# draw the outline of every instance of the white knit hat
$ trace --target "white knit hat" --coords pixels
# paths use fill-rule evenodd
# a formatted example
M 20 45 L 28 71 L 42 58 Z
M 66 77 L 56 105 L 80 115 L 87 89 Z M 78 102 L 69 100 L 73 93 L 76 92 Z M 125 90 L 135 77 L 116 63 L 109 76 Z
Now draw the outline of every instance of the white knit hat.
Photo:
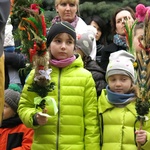
M 119 50 L 119 51 L 111 53 L 109 59 L 109 63 L 107 67 L 106 74 L 106 82 L 108 78 L 108 77 L 115 74 L 123 74 L 128 76 L 132 79 L 133 83 L 135 79 L 135 75 L 133 63 L 134 63 L 135 59 L 133 55 L 129 53 L 124 50 Z

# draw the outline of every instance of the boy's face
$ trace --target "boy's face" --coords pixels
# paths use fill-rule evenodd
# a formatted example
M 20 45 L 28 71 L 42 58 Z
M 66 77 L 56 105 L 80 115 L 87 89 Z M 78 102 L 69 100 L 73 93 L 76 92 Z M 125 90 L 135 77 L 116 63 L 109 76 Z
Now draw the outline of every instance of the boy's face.
M 144 29 L 137 29 L 133 38 L 133 46 L 135 51 L 137 51 L 137 52 L 142 50 L 142 48 L 138 45 L 140 44 L 139 41 L 140 40 L 143 45 L 143 41 Z
M 3 118 L 3 120 L 5 120 L 9 118 L 14 117 L 16 113 L 14 111 L 5 101 L 4 105 Z
M 66 59 L 72 57 L 74 54 L 74 50 L 75 44 L 74 40 L 69 34 L 65 33 L 60 33 L 62 34 L 59 34 L 55 37 L 54 38 L 51 43 L 48 49 L 51 54 L 55 59 L 60 60 Z
M 123 94 L 128 93 L 129 89 L 131 88 L 132 82 L 131 78 L 128 76 L 119 74 L 117 75 L 116 73 L 115 75 L 109 76 L 108 79 L 108 84 L 111 91 L 117 93 Z

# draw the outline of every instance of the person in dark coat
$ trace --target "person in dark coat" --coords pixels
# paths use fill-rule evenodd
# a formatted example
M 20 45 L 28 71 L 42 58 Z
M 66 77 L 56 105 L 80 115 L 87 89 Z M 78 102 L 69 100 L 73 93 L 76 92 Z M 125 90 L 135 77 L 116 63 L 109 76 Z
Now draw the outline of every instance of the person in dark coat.
M 96 28 L 97 31 L 95 36 L 96 40 L 96 46 L 97 50 L 96 55 L 96 61 L 99 65 L 101 61 L 101 51 L 103 47 L 107 45 L 106 34 L 106 24 L 103 19 L 99 16 L 97 15 L 92 15 L 94 16 L 89 16 L 89 17 L 85 19 L 85 22 L 89 25 L 91 25 Z
M 91 59 L 90 54 L 92 50 L 93 43 L 94 37 L 95 36 L 93 32 L 89 30 L 87 32 L 82 34 L 78 36 L 76 44 L 76 53 L 79 53 L 81 56 L 84 63 L 84 68 L 85 68 L 92 73 L 93 79 L 94 79 L 97 92 L 97 97 L 101 94 L 101 90 L 106 87 L 105 75 L 105 71 L 98 65 L 96 61 Z
M 126 8 L 119 8 L 114 14 L 111 21 L 112 31 L 114 36 L 113 39 L 113 43 L 110 44 L 104 47 L 101 51 L 101 60 L 100 65 L 105 71 L 107 67 L 107 66 L 109 62 L 109 57 L 111 53 L 121 50 L 127 50 L 128 47 L 127 46 L 125 34 L 125 25 L 126 21 L 129 25 L 132 25 L 134 21 L 135 17 L 134 11 L 129 7 L 124 7 Z
M 5 53 L 5 89 L 7 89 L 9 84 L 10 84 L 14 83 L 19 85 L 22 90 L 22 86 L 23 87 L 25 82 L 25 78 L 23 72 L 21 75 L 21 69 L 24 69 L 25 67 L 26 59 L 24 55 L 22 53 L 8 52 L 5 51 L 4 55 Z

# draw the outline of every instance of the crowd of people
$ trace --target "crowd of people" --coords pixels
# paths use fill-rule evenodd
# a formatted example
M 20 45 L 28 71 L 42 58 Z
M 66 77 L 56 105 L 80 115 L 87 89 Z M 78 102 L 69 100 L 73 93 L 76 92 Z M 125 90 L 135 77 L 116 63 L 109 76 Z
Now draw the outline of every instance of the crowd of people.
M 0 72 L 0 105 L 0 119 L 1 123 L 0 128 L 0 147 L 4 150 L 73 150 L 110 150 L 108 149 L 117 150 L 149 150 L 150 144 L 150 112 L 148 112 L 141 129 L 140 122 L 137 118 L 136 103 L 136 99 L 139 95 L 139 91 L 137 83 L 137 74 L 134 65 L 136 61 L 136 53 L 143 51 L 144 44 L 143 44 L 145 33 L 144 28 L 145 26 L 144 21 L 138 19 L 136 13 L 130 6 L 120 8 L 114 11 L 111 19 L 112 43 L 107 43 L 106 24 L 100 16 L 100 14 L 94 15 L 84 19 L 79 16 L 79 0 L 55 0 L 55 7 L 57 14 L 51 21 L 51 27 L 48 29 L 46 37 L 46 47 L 49 58 L 47 62 L 50 67 L 46 70 L 42 69 L 46 66 L 40 66 L 39 74 L 45 78 L 35 79 L 36 73 L 35 68 L 32 68 L 26 77 L 19 73 L 20 69 L 26 68 L 27 56 L 16 50 L 15 40 L 13 37 L 13 28 L 10 17 L 12 8 L 9 0 L 0 0 L 0 62 L 2 65 Z M 133 27 L 132 42 L 132 47 L 131 47 L 127 35 L 126 27 Z M 49 84 L 45 84 L 36 85 L 37 81 L 42 79 L 43 84 L 49 82 L 54 83 L 54 87 L 51 91 Z M 43 94 L 39 95 L 41 89 L 37 88 L 43 85 L 45 85 L 46 95 Z M 133 49 L 133 53 L 128 52 L 130 48 Z M 147 13 L 150 10 L 146 9 Z

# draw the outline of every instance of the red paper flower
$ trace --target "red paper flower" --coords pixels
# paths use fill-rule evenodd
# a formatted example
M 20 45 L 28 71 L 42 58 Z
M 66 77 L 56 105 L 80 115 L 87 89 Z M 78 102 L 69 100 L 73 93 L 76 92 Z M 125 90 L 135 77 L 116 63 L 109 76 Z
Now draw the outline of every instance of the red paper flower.
M 39 13 L 39 5 L 37 4 L 31 4 L 30 7 L 31 9 L 38 13 Z
M 39 65 L 38 68 L 38 70 L 44 70 L 44 66 L 43 65 Z

